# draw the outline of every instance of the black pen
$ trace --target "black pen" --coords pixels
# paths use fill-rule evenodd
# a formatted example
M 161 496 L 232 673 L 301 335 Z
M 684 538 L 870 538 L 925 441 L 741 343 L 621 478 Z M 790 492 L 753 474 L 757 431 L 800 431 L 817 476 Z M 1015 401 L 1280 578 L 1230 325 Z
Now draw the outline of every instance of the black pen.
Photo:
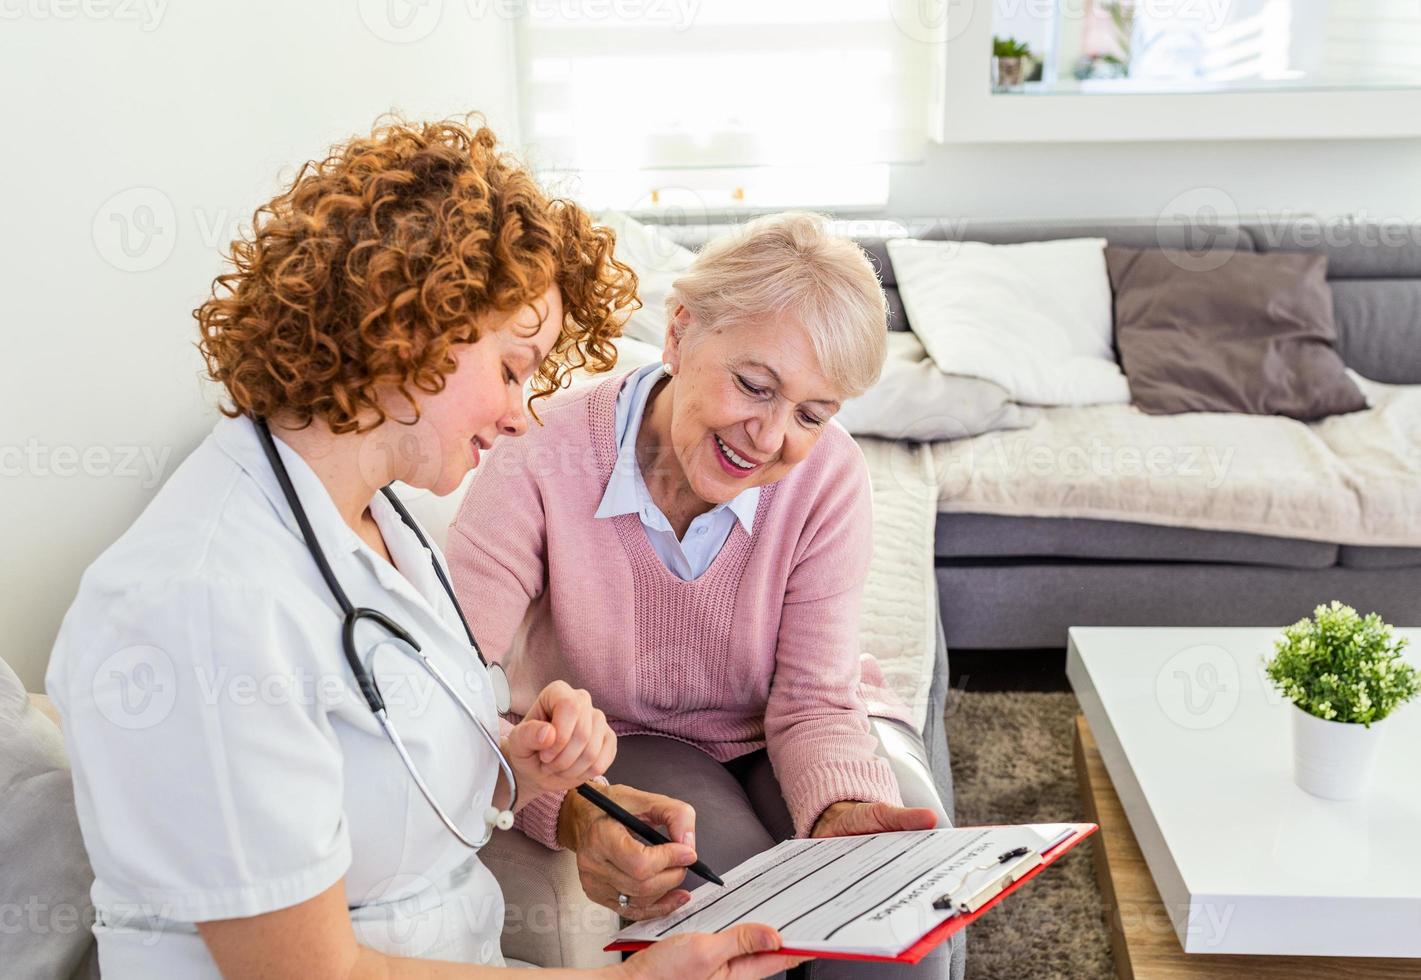
M 665 836 L 586 783 L 577 787 L 578 794 L 635 834 L 653 846 L 674 843 Z M 688 869 L 707 881 L 720 885 L 725 884 L 704 862 L 697 860 Z

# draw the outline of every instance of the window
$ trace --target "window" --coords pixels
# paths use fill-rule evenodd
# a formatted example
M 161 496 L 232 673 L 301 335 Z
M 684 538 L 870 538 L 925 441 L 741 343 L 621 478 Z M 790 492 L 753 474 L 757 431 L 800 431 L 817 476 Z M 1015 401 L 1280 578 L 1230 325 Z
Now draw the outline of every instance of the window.
M 574 176 L 586 204 L 655 211 L 669 200 L 714 211 L 773 206 L 842 206 L 881 204 L 886 197 L 888 163 L 921 159 L 935 114 L 940 115 L 942 45 L 902 21 L 903 0 L 581 0 L 530 2 L 518 26 L 521 130 L 535 165 L 553 175 Z
M 993 34 L 1018 40 L 1029 49 L 1030 68 L 997 89 L 1027 94 L 1261 91 L 1421 87 L 1421 5 L 1414 0 L 1054 0 L 1043 0 L 995 10 Z

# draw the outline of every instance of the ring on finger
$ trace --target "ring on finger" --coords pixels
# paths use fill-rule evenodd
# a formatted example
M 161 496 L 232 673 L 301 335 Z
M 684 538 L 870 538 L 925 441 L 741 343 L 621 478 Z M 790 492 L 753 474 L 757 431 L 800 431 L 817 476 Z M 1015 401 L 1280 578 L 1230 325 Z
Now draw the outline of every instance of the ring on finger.
M 619 908 L 626 909 L 630 904 L 630 900 L 627 895 L 619 893 L 617 897 Z

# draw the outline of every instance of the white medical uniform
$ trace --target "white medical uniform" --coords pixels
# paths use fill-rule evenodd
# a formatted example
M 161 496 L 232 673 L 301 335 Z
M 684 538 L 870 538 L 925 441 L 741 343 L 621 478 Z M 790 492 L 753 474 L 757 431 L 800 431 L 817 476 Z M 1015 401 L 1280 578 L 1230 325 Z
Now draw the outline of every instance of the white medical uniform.
M 250 420 L 223 420 L 176 472 L 132 527 L 88 569 L 56 642 L 45 684 L 62 715 L 83 835 L 93 868 L 100 966 L 105 979 L 219 976 L 194 922 L 260 914 L 301 903 L 343 878 L 346 902 L 360 943 L 391 954 L 503 965 L 498 942 L 505 915 L 501 890 L 485 866 L 436 819 L 360 694 L 340 643 L 342 615 L 306 548 Z M 358 539 L 302 457 L 278 441 L 279 452 L 336 576 L 355 605 L 381 610 L 411 633 L 497 736 L 492 688 L 419 541 L 379 493 L 370 505 L 398 571 Z M 465 716 L 415 662 L 387 643 L 375 658 L 375 673 L 404 742 L 441 805 L 477 840 L 499 773 L 495 755 Z M 386 634 L 362 624 L 356 648 L 367 655 Z

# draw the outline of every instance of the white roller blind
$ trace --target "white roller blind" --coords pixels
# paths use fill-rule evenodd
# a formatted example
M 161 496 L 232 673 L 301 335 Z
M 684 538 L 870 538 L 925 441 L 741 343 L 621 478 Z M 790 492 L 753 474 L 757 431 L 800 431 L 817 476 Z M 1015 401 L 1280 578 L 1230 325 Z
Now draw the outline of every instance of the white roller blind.
M 1421 3 L 1416 0 L 1334 0 L 1329 6 L 1326 39 L 1323 52 L 1323 76 L 1330 81 L 1394 82 L 1409 85 L 1421 83 Z
M 589 16 L 586 4 L 530 2 L 518 25 L 523 138 L 536 146 L 541 166 L 567 171 L 769 166 L 837 167 L 921 159 L 927 139 L 941 49 L 912 24 L 904 24 L 901 0 L 649 0 L 610 4 L 605 16 Z

